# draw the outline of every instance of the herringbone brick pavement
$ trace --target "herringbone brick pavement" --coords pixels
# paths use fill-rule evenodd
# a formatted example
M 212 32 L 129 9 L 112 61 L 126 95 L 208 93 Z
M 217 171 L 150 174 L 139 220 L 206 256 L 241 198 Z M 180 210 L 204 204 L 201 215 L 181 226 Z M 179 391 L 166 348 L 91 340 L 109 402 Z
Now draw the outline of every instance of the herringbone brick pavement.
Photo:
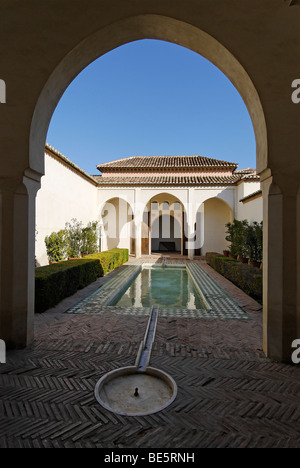
M 0 365 L 0 448 L 77 448 L 164 448 L 231 447 L 300 447 L 300 367 L 272 362 L 265 357 L 261 349 L 262 335 L 260 308 L 241 294 L 238 301 L 247 305 L 251 320 L 217 320 L 160 318 L 150 364 L 171 374 L 178 386 L 178 395 L 174 403 L 163 412 L 143 417 L 123 417 L 104 410 L 94 398 L 94 387 L 102 375 L 111 370 L 134 364 L 140 342 L 144 336 L 147 318 L 128 316 L 87 316 L 63 314 L 60 308 L 36 317 L 35 344 L 25 350 L 8 352 L 6 365 Z
M 8 352 L 8 363 L 0 367 L 0 447 L 74 447 L 135 448 L 256 447 L 300 447 L 300 372 L 299 367 L 269 362 L 260 350 L 220 346 L 213 347 L 179 343 L 174 335 L 164 340 L 166 324 L 160 324 L 159 336 L 152 353 L 151 365 L 169 372 L 176 381 L 179 389 L 178 396 L 173 405 L 163 412 L 144 417 L 123 417 L 104 410 L 94 399 L 94 388 L 101 375 L 113 369 L 134 364 L 143 328 L 142 323 L 137 323 L 134 340 L 101 341 L 82 339 L 58 338 L 47 341 L 43 338 L 37 339 L 33 347 L 24 351 Z M 127 328 L 130 336 L 136 318 L 119 317 L 119 337 Z M 105 325 L 105 317 L 93 317 L 94 331 Z

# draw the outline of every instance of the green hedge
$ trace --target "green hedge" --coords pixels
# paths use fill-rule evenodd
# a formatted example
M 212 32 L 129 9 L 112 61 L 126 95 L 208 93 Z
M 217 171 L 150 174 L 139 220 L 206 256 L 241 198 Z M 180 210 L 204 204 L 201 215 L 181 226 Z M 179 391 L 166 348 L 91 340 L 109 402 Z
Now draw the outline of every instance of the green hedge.
M 215 252 L 210 252 L 206 254 L 206 262 L 219 273 L 237 286 L 250 296 L 260 303 L 262 303 L 262 274 L 260 270 L 248 264 L 244 264 L 238 261 Z
M 129 260 L 129 253 L 128 249 L 117 249 L 111 249 L 111 250 L 89 255 L 83 258 L 88 259 L 93 259 L 98 260 L 100 265 L 101 271 L 101 276 L 105 275 L 109 272 L 125 263 Z
M 73 259 L 38 268 L 35 270 L 35 309 L 36 313 L 41 313 L 56 305 L 65 298 L 70 296 L 93 282 L 99 277 L 114 269 L 128 261 L 129 255 L 127 249 L 111 249 L 113 250 L 87 256 L 81 259 Z

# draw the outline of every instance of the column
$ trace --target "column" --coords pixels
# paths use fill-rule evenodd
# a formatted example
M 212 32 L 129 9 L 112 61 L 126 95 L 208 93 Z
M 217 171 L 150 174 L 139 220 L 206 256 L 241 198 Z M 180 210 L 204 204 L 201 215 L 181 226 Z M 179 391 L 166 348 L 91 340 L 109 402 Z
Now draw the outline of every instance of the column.
M 142 239 L 142 219 L 139 217 L 141 216 L 136 216 L 134 221 L 135 223 L 135 243 L 136 247 L 135 248 L 136 250 L 135 255 L 136 253 L 136 258 L 140 258 L 142 255 L 141 243 Z
M 263 181 L 262 186 L 264 197 L 264 265 L 263 273 L 264 281 L 263 317 L 264 321 L 264 350 L 267 356 L 274 360 L 285 361 L 290 361 L 292 352 L 291 343 L 299 337 L 297 327 L 297 307 L 299 309 L 297 286 L 299 267 L 297 263 L 297 258 L 299 247 L 297 243 L 299 220 L 299 213 L 297 213 L 297 188 L 290 178 L 287 184 L 283 179 L 278 181 L 271 177 Z
M 143 212 L 144 208 L 141 202 L 141 191 L 140 187 L 135 189 L 134 201 L 134 205 L 133 209 L 134 213 L 134 226 L 135 248 L 135 254 L 136 258 L 140 258 L 142 255 L 142 248 L 141 244 L 142 240 L 142 230 Z
M 188 196 L 187 218 L 188 231 L 187 235 L 188 239 L 188 257 L 190 260 L 194 260 L 195 248 L 195 230 L 196 216 L 194 206 L 194 189 L 189 187 Z
M 15 179 L 0 179 L 1 204 L 0 209 L 0 253 L 1 266 L 0 273 L 1 281 L 0 304 L 0 338 L 4 340 L 8 348 L 22 348 L 31 343 L 33 339 L 35 266 L 35 197 L 40 184 L 38 175 L 28 170 L 22 181 Z

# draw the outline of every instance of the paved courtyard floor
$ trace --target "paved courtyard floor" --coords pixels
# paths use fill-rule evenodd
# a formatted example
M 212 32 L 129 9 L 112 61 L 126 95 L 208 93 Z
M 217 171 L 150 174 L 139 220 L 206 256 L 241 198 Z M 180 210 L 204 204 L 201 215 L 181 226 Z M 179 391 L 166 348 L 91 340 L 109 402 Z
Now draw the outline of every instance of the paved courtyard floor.
M 121 367 L 134 365 L 140 343 L 144 336 L 148 318 L 144 315 L 106 313 L 97 315 L 89 314 L 66 313 L 87 295 L 91 294 L 101 285 L 113 280 L 127 265 L 99 280 L 47 312 L 35 317 L 35 342 L 25 350 L 8 351 L 6 365 L 0 365 L 0 448 L 28 447 L 63 448 L 166 448 L 241 447 L 300 447 L 300 366 L 272 362 L 266 358 L 262 350 L 262 313 L 261 306 L 215 272 L 201 259 L 197 263 L 247 315 L 247 319 L 160 317 L 150 365 L 168 372 L 178 384 L 178 395 L 174 403 L 164 411 L 145 417 L 125 417 L 108 412 L 97 403 L 94 396 L 96 382 L 107 372 Z M 161 262 L 161 257 L 157 255 L 142 261 Z M 182 258 L 173 256 L 168 261 L 182 263 Z

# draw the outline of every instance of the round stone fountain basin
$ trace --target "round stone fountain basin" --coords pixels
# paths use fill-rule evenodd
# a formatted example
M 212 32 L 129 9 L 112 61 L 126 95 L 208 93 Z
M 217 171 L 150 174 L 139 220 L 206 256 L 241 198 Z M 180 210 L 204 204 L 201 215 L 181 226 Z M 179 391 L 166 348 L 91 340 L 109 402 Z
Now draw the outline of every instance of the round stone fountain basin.
M 177 395 L 177 387 L 175 381 L 166 373 L 155 368 L 147 367 L 145 371 L 138 371 L 136 367 L 126 367 L 112 371 L 101 378 L 97 384 L 95 390 L 95 396 L 98 402 L 106 409 L 117 414 L 128 416 L 143 416 L 155 413 L 164 409 L 170 405 L 175 399 Z

